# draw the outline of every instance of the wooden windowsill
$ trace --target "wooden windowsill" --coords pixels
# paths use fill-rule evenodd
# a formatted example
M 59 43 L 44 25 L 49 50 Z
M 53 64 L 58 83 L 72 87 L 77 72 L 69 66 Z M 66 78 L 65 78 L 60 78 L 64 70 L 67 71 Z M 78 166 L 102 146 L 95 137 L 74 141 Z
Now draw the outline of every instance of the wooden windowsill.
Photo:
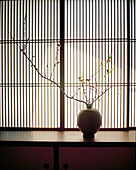
M 16 142 L 16 144 L 19 143 L 29 143 L 30 145 L 33 143 L 41 143 L 47 145 L 55 143 L 57 144 L 58 143 L 64 144 L 69 143 L 84 145 L 98 145 L 104 143 L 112 144 L 115 143 L 120 143 L 121 146 L 123 143 L 127 143 L 130 144 L 134 143 L 134 147 L 136 144 L 136 130 L 131 130 L 129 131 L 99 131 L 95 134 L 95 138 L 92 140 L 87 140 L 83 139 L 82 133 L 79 131 L 0 131 L 0 144 L 5 143 L 12 143 Z

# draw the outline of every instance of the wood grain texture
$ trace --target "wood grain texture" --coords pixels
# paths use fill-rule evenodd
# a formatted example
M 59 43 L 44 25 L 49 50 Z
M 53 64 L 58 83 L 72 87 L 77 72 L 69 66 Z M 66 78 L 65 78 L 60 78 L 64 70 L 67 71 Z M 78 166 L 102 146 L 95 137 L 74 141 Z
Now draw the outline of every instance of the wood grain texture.
M 84 140 L 81 132 L 79 131 L 0 131 L 0 141 L 20 141 L 25 142 L 23 141 L 32 142 L 71 142 L 91 142 L 90 141 Z M 95 136 L 94 140 L 91 140 L 92 143 L 93 142 L 136 142 L 136 131 L 134 130 L 130 131 L 98 131 Z

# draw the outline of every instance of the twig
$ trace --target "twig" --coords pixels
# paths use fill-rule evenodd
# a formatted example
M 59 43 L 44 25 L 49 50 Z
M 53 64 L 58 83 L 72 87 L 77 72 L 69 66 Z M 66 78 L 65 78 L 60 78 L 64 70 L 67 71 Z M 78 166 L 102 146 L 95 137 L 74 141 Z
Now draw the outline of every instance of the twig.
M 43 74 L 39 72 L 38 68 L 35 67 L 37 66 L 33 64 L 33 57 L 35 56 L 32 56 L 32 60 L 28 57 L 25 51 L 26 49 L 27 44 L 30 40 L 30 37 L 29 37 L 26 42 L 26 45 L 25 43 L 22 50 L 21 47 L 17 44 L 19 43 L 16 43 L 20 50 L 27 59 L 31 64 L 31 68 L 32 66 L 40 76 L 45 79 L 56 85 L 63 93 L 67 98 L 72 99 L 76 101 L 81 102 L 87 105 L 88 103 L 91 104 L 92 104 L 111 88 L 112 86 L 108 88 L 104 91 L 96 98 L 97 94 L 97 86 L 93 88 L 91 89 L 94 90 L 96 95 L 95 94 L 95 98 L 94 98 L 91 103 L 89 100 L 87 100 L 86 88 L 85 90 L 84 86 L 84 82 L 82 82 L 83 94 L 85 96 L 86 102 L 85 101 L 74 98 L 78 92 L 79 88 L 77 88 L 77 89 L 73 96 L 68 96 L 65 92 L 63 88 L 57 83 L 54 81 L 54 77 L 52 81 L 52 78 L 53 74 L 55 70 L 56 65 L 59 64 L 58 59 L 58 53 L 60 45 L 58 43 L 57 45 L 57 49 L 56 53 L 55 62 L 53 66 L 53 70 L 50 75 L 50 78 L 49 78 L 45 75 L 43 75 Z M 25 16 L 23 26 L 23 34 L 25 37 L 25 28 L 24 28 L 27 21 L 27 16 Z M 98 70 L 98 71 L 94 73 L 91 77 L 92 78 L 88 80 L 90 81 L 103 67 L 103 64 Z M 15 41 L 14 36 L 13 38 L 11 34 L 11 38 Z M 96 78 L 95 81 L 96 85 L 97 85 Z
M 92 104 L 97 100 L 110 89 L 112 86 L 108 87 L 106 90 L 105 88 L 105 92 L 104 90 L 99 96 L 98 94 L 98 97 L 90 103 Z
M 77 99 L 72 96 L 72 97 L 67 95 L 63 89 L 60 85 L 50 78 L 47 77 L 39 72 L 38 68 L 36 68 L 36 67 L 33 63 L 32 61 L 23 50 L 23 48 L 22 50 L 18 44 L 17 44 L 20 49 L 20 50 L 27 59 L 31 64 L 31 65 L 41 77 L 49 81 L 54 84 L 59 88 L 60 88 L 60 89 L 67 98 L 72 99 L 76 101 L 81 102 L 85 104 L 87 104 L 85 101 Z M 15 39 L 13 38 L 12 38 L 13 40 Z
M 58 43 L 57 45 L 57 49 L 56 53 L 55 62 L 53 66 L 53 70 L 50 75 L 50 80 L 55 70 L 56 65 L 60 63 L 59 61 L 58 63 L 58 53 L 60 45 Z
M 39 72 L 38 68 L 36 68 L 36 67 L 33 63 L 32 61 L 23 50 L 23 48 L 22 50 L 18 44 L 17 44 L 20 49 L 20 50 L 27 59 L 31 64 L 31 65 L 41 77 L 49 81 L 54 84 L 63 92 L 64 96 L 65 96 L 70 99 L 80 102 L 81 102 L 87 105 L 88 104 L 88 100 L 86 103 L 85 101 L 74 98 L 74 96 L 68 96 L 60 85 L 50 78 L 49 78 L 45 76 Z M 105 91 L 107 91 L 113 86 L 111 86 L 108 88 L 103 92 L 94 100 L 90 103 L 92 104 L 98 99 L 105 93 L 107 92 Z M 13 38 L 12 38 L 13 40 L 15 39 Z

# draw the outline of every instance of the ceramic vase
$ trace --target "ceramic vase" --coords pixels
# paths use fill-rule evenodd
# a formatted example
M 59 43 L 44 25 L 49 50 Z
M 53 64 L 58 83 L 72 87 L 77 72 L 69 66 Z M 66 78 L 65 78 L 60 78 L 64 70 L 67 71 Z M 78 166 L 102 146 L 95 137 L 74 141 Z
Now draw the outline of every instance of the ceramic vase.
M 91 107 L 93 106 L 90 104 L 88 104 L 87 107 L 87 109 L 85 109 L 81 110 L 77 118 L 77 124 L 79 128 L 83 134 L 83 137 L 87 139 L 89 139 L 94 138 L 94 134 L 98 131 L 102 123 L 102 118 L 100 112 L 96 109 Z

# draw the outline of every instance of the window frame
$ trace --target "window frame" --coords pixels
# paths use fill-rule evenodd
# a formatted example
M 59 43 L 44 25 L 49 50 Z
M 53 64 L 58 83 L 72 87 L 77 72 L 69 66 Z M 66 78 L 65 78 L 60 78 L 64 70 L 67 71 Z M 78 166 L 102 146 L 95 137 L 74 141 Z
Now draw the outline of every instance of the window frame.
M 127 80 L 127 128 L 102 128 L 99 130 L 125 130 L 136 129 L 136 127 L 130 127 L 129 124 L 129 120 L 130 112 L 129 114 L 130 108 L 130 73 L 130 44 L 131 40 L 130 35 L 130 29 L 129 24 L 130 26 L 130 4 L 128 0 L 127 3 L 127 7 L 128 5 L 127 12 L 127 33 L 128 37 L 127 41 L 128 47 L 127 52 L 128 50 L 127 59 L 127 65 L 128 69 Z M 65 11 L 64 4 L 64 0 L 60 0 L 60 46 L 61 44 L 60 53 L 60 86 L 63 90 L 64 88 L 64 45 L 65 41 L 64 34 L 64 18 L 65 20 L 64 15 Z M 61 130 L 59 131 L 66 130 L 78 130 L 78 128 L 65 128 L 64 125 L 64 120 L 65 114 L 64 116 L 65 111 L 64 108 L 65 102 L 64 98 L 65 98 L 63 93 L 64 92 L 60 91 L 60 128 L 22 128 L 4 127 L 0 127 L 0 130 L 10 130 L 8 129 L 15 130 Z

